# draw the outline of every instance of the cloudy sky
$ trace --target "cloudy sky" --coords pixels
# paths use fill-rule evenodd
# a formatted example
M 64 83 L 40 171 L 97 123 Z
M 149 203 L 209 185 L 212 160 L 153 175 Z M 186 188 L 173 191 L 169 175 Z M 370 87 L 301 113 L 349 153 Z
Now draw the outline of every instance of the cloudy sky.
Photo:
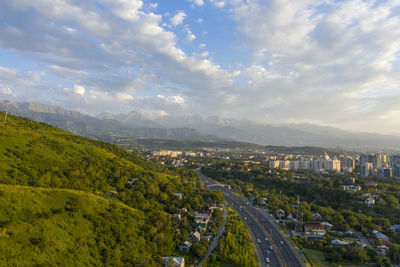
M 322 0 L 139 0 L 0 0 L 0 98 L 21 101 L 37 101 L 96 115 L 102 111 L 123 112 L 135 110 L 151 117 L 163 115 L 187 114 L 218 115 L 229 118 L 247 118 L 261 122 L 276 123 L 306 122 L 334 126 L 350 130 L 400 134 L 400 1 Z

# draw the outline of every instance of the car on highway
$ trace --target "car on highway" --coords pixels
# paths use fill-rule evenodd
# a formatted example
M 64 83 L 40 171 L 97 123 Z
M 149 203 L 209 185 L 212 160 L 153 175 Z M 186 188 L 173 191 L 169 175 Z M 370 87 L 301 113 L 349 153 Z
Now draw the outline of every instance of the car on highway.
M 268 263 L 270 262 L 270 261 L 268 257 L 266 259 L 267 264 Z
M 244 220 L 247 220 L 247 217 L 244 217 Z
M 268 241 L 268 239 L 269 238 L 265 237 L 265 240 Z
M 259 239 L 257 239 L 257 242 L 260 243 L 262 241 Z
M 279 244 L 284 245 L 284 242 L 282 241 L 279 242 L 281 243 Z
M 271 244 L 269 247 L 272 251 L 273 249 L 272 245 Z

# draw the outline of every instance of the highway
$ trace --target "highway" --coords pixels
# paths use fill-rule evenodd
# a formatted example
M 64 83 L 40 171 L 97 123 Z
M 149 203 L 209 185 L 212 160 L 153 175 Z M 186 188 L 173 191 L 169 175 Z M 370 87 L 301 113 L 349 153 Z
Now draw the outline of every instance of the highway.
M 200 179 L 207 187 L 222 191 L 225 201 L 230 204 L 235 211 L 239 214 L 244 221 L 246 225 L 255 246 L 260 262 L 261 266 L 272 266 L 301 267 L 305 266 L 302 260 L 286 238 L 273 223 L 266 212 L 247 203 L 244 198 L 238 196 L 221 186 L 215 181 L 205 176 L 200 173 Z

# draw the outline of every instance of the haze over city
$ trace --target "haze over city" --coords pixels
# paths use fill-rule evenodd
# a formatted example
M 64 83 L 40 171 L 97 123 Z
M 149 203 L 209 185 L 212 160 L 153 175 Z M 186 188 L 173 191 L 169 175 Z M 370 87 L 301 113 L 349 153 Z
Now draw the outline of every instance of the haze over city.
M 398 1 L 251 1 L 232 0 L 142 1 L 137 0 L 99 1 L 28 1 L 2 1 L 0 36 L 0 98 L 16 101 L 34 101 L 55 105 L 93 115 L 106 111 L 117 113 L 135 110 L 150 118 L 166 115 L 187 114 L 217 115 L 228 118 L 246 118 L 265 123 L 312 123 L 337 127 L 348 130 L 396 134 L 400 133 L 398 100 L 399 94 L 400 9 Z

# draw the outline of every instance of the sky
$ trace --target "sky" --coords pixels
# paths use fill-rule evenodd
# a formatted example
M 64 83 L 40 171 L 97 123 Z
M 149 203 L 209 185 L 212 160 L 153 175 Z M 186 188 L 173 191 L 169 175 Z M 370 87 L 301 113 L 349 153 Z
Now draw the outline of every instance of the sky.
M 0 0 L 0 98 L 16 101 L 34 101 L 58 106 L 92 115 L 106 111 L 116 113 L 137 111 L 150 118 L 169 115 L 198 114 L 205 116 L 217 115 L 228 118 L 249 119 L 264 123 L 310 123 L 333 126 L 352 131 L 400 134 L 400 0 L 375 1 L 349 0 L 182 0 L 33 0 Z

